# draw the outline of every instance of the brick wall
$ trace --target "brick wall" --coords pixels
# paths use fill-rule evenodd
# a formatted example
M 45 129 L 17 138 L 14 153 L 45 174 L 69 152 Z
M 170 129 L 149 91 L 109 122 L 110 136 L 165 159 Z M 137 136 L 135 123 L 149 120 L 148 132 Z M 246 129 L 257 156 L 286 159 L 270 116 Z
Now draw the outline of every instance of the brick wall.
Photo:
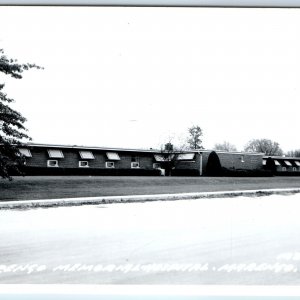
M 89 161 L 89 168 L 106 168 L 105 164 L 108 160 L 106 154 L 107 151 L 92 150 L 95 159 L 82 159 L 79 154 L 80 149 L 59 149 L 63 152 L 64 158 L 49 158 L 47 148 L 39 148 L 35 147 L 30 149 L 32 157 L 26 158 L 26 165 L 34 167 L 47 167 L 47 160 L 58 160 L 59 167 L 66 168 L 79 168 L 79 161 Z M 131 165 L 132 157 L 139 157 L 140 168 L 147 169 L 153 169 L 154 157 L 153 153 L 140 153 L 134 152 L 130 153 L 124 152 L 118 152 L 120 159 L 119 161 L 114 161 L 115 168 L 119 168 L 130 169 Z
M 247 170 L 262 169 L 263 167 L 262 163 L 263 155 L 252 154 L 226 153 L 217 153 L 219 157 L 221 164 L 221 166 L 226 168 L 229 169 L 242 169 Z
M 200 166 L 200 158 L 199 154 L 195 153 L 195 156 L 193 161 L 177 161 L 175 167 L 176 169 L 180 169 L 193 170 L 191 169 L 199 170 Z
M 47 153 L 47 148 L 32 148 L 30 149 L 32 156 L 33 157 L 26 158 L 26 165 L 31 167 L 47 167 L 47 161 L 50 160 L 57 160 L 59 165 L 59 167 L 66 168 L 74 168 L 78 167 L 78 163 L 80 159 L 79 152 L 75 150 L 63 149 L 62 150 L 64 157 L 65 158 L 49 158 L 48 151 Z
M 32 156 L 33 157 L 30 157 L 26 158 L 26 165 L 28 166 L 43 167 L 47 166 L 48 154 L 45 148 L 30 148 L 30 149 Z

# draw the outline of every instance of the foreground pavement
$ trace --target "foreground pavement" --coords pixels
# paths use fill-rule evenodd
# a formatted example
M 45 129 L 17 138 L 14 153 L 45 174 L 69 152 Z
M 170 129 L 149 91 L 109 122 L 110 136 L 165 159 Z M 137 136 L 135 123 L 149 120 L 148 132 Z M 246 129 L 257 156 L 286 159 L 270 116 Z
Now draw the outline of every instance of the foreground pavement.
M 86 206 L 49 208 L 2 210 L 0 221 L 0 283 L 32 283 L 133 284 L 202 284 L 273 285 L 300 285 L 300 220 L 299 216 L 300 194 L 292 195 L 274 195 L 261 197 L 207 198 L 195 200 L 162 201 L 124 204 L 120 203 Z

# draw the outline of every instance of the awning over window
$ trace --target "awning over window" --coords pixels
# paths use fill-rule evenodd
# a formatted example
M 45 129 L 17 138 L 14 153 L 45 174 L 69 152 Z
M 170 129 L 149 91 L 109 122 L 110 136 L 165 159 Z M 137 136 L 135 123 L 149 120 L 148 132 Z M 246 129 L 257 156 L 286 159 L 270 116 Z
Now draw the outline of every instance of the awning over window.
M 196 153 L 180 153 L 182 154 L 178 154 L 178 156 L 174 158 L 175 154 L 156 154 L 154 156 L 155 161 L 158 162 L 171 161 L 169 160 L 175 159 L 179 161 L 187 161 L 194 160 L 195 154 Z
M 108 160 L 120 160 L 120 158 L 118 154 L 119 153 L 113 152 L 106 152 L 106 157 L 107 155 Z
M 296 165 L 300 167 L 300 162 L 298 161 L 294 161 Z
M 195 154 L 196 153 L 183 153 L 185 154 L 180 154 L 177 156 L 177 160 L 194 160 Z
M 281 166 L 281 164 L 277 161 L 279 160 L 274 160 L 275 165 L 277 166 Z
M 284 161 L 287 166 L 292 166 L 291 162 L 290 162 L 286 160 Z
M 49 149 L 48 150 L 48 154 L 50 158 L 64 158 L 64 156 L 61 150 Z
M 155 161 L 160 162 L 162 162 L 166 160 L 163 155 L 156 154 L 154 155 Z
M 79 152 L 81 159 L 94 159 L 94 156 L 92 152 L 90 151 L 79 151 Z
M 170 161 L 174 158 L 174 154 L 168 154 L 164 155 L 160 154 L 155 154 L 154 157 L 156 162 L 166 162 Z
M 29 149 L 23 148 L 19 148 L 19 152 L 22 153 L 20 154 L 26 157 L 32 157 L 32 155 Z

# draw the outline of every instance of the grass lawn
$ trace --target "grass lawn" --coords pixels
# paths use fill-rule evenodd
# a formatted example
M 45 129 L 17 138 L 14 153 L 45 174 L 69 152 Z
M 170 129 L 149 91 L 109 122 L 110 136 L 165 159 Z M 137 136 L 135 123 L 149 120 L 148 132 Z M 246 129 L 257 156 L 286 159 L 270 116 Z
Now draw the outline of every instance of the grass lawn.
M 29 176 L 25 177 L 14 177 L 14 180 L 10 182 L 6 180 L 0 179 L 0 201 L 15 200 L 27 200 L 78 197 L 112 196 L 175 193 L 205 192 L 260 189 L 279 188 L 300 188 L 300 177 L 207 177 L 142 177 L 92 176 L 94 177 L 74 176 L 67 177 L 59 176 Z

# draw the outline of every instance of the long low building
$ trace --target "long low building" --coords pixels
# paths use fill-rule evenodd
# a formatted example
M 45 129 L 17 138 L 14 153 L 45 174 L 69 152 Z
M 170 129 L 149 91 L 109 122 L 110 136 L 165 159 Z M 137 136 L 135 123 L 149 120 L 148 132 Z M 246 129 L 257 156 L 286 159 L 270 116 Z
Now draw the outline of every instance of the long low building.
M 276 156 L 264 156 L 263 159 L 263 165 L 265 169 L 273 171 L 274 174 L 281 175 L 300 175 L 300 157 L 296 157 Z
M 172 173 L 172 175 L 188 175 L 200 176 L 207 174 L 207 167 L 210 155 L 214 151 L 201 149 L 178 152 L 174 151 L 172 152 L 157 150 L 132 149 L 99 147 L 93 147 L 62 145 L 38 144 L 29 143 L 18 149 L 25 159 L 23 170 L 27 175 L 78 175 L 82 174 L 99 175 L 158 175 Z M 224 152 L 220 151 L 216 151 L 221 167 L 230 170 L 263 170 L 263 153 Z

